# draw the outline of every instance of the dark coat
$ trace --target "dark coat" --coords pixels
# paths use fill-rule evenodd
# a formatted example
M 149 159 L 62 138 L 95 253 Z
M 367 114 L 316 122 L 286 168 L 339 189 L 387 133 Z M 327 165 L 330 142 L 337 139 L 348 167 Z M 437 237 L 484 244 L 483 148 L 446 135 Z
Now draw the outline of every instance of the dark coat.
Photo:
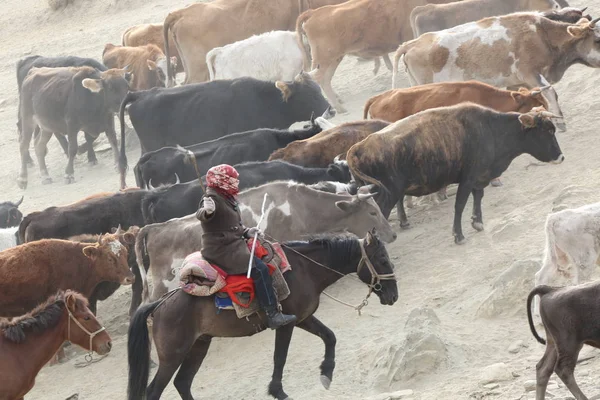
M 203 228 L 201 253 L 206 260 L 217 265 L 229 274 L 245 274 L 247 271 L 250 254 L 249 250 L 243 236 L 245 229 L 241 221 L 241 217 L 237 203 L 222 196 L 211 188 L 207 188 L 207 191 L 201 202 L 200 207 L 202 208 L 204 197 L 211 197 L 214 201 L 215 205 L 215 212 L 208 216 L 204 211 L 197 214 Z

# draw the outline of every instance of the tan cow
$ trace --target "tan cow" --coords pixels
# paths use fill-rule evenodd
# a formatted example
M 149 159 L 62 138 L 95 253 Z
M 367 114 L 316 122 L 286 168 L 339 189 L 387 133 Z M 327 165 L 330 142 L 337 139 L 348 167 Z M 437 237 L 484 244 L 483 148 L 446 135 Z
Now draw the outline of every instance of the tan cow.
M 165 51 L 165 48 L 163 34 L 163 23 L 158 23 L 156 24 L 141 24 L 130 27 L 122 34 L 122 45 L 133 47 L 144 46 L 149 44 L 153 44 Z M 180 61 L 180 57 L 171 34 L 168 38 L 171 57 L 175 57 Z M 177 61 L 175 69 L 176 73 L 184 72 L 182 63 Z
M 395 54 L 393 85 L 396 83 L 398 61 L 402 56 L 412 85 L 418 85 L 435 82 L 477 80 L 501 87 L 523 86 L 528 88 L 539 87 L 558 82 L 570 66 L 578 63 L 600 69 L 600 35 L 595 26 L 598 19 L 590 22 L 584 19 L 576 24 L 569 24 L 555 21 L 542 17 L 537 13 L 516 13 L 503 16 L 493 17 L 455 27 L 444 31 L 427 33 L 400 46 Z M 558 98 L 547 98 L 550 111 L 560 117 L 556 126 L 561 130 L 567 130 L 558 105 Z
M 286 161 L 290 163 L 307 167 L 327 167 L 338 155 L 342 154 L 342 159 L 345 159 L 345 154 L 350 147 L 366 138 L 367 136 L 384 128 L 390 124 L 386 121 L 374 120 L 368 121 L 358 121 L 345 123 L 327 130 L 323 131 L 308 139 L 295 141 L 289 144 L 284 148 L 278 150 L 272 153 L 268 160 L 279 160 Z
M 203 82 L 209 80 L 209 75 L 206 63 L 206 54 L 215 47 L 220 47 L 249 37 L 253 35 L 275 30 L 294 30 L 296 20 L 299 14 L 306 10 L 330 4 L 337 4 L 346 0 L 216 0 L 208 3 L 197 3 L 172 12 L 166 17 L 163 27 L 163 41 L 165 45 L 165 55 L 170 56 L 171 48 L 168 38 L 171 33 L 173 38 L 186 74 L 184 84 L 196 82 Z M 169 86 L 173 86 L 173 73 L 169 70 L 168 81 Z
M 421 85 L 409 88 L 399 89 L 392 89 L 370 98 L 366 103 L 364 109 L 364 120 L 369 117 L 394 122 L 427 109 L 454 105 L 464 102 L 472 102 L 502 112 L 508 112 L 512 111 L 525 113 L 536 107 L 542 106 L 548 109 L 548 102 L 544 96 L 544 92 L 551 92 L 554 97 L 554 90 L 551 86 L 547 86 L 533 90 L 522 88 L 518 91 L 503 90 L 487 84 L 476 81 L 467 81 L 465 82 L 446 82 Z
M 131 91 L 146 90 L 155 87 L 165 87 L 166 82 L 167 60 L 162 50 L 157 46 L 153 44 L 135 47 L 114 45 L 109 43 L 105 45 L 103 53 L 103 63 L 109 68 L 125 68 L 132 73 L 132 79 L 130 85 Z M 171 57 L 172 68 L 175 69 L 177 62 L 177 57 Z
M 409 19 L 410 11 L 415 7 L 430 2 L 426 0 L 351 0 L 344 3 L 307 11 L 300 15 L 295 26 L 301 43 L 305 35 L 309 43 L 312 58 L 311 75 L 320 84 L 329 100 L 339 112 L 345 112 L 340 100 L 332 88 L 331 81 L 337 68 L 344 56 L 349 55 L 370 59 L 384 55 L 395 50 L 399 44 L 413 37 Z M 449 0 L 434 0 L 433 3 L 445 3 Z M 309 57 L 307 53 L 304 59 L 306 69 Z
M 508 14 L 521 11 L 536 11 L 557 10 L 561 8 L 555 0 L 466 0 L 445 4 L 428 4 L 423 6 L 415 7 L 410 14 L 410 22 L 415 39 L 425 32 L 432 32 L 446 29 L 466 23 L 479 20 L 488 17 Z

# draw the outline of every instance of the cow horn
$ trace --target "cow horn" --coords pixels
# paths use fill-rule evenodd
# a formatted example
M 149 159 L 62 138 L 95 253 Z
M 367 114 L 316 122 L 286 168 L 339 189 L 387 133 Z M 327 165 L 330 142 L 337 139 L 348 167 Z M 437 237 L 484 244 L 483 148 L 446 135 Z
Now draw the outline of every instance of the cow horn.
M 540 87 L 539 90 L 542 91 L 546 90 L 552 87 L 550 86 L 552 85 L 547 85 Z
M 530 92 L 530 95 L 533 96 L 541 94 L 541 89 L 539 90 L 534 90 Z
M 311 115 L 310 119 L 311 125 L 315 125 L 315 114 L 313 110 L 311 113 Z
M 24 196 L 22 196 L 20 200 L 18 202 L 14 203 L 15 207 L 17 207 L 18 208 L 22 202 L 24 198 Z
M 363 201 L 365 201 L 375 196 L 378 193 L 367 193 L 369 194 L 362 193 L 358 193 L 357 196 L 358 200 Z
M 600 21 L 600 17 L 595 19 L 594 19 L 589 23 L 589 27 L 594 28 L 597 22 Z
M 115 232 L 114 233 L 114 234 L 118 234 L 117 235 L 122 233 L 123 232 L 121 226 L 121 224 L 119 224 Z
M 564 119 L 564 117 L 557 115 L 548 111 L 543 111 L 539 114 L 545 117 L 553 118 Z
M 175 184 L 180 184 L 180 182 L 181 184 L 180 179 L 177 173 L 175 173 L 176 180 Z
M 153 187 L 151 183 L 151 179 L 150 177 L 148 184 L 149 189 L 153 190 L 156 188 L 154 187 Z
M 583 8 L 579 11 L 582 13 L 586 11 L 588 7 L 587 6 Z

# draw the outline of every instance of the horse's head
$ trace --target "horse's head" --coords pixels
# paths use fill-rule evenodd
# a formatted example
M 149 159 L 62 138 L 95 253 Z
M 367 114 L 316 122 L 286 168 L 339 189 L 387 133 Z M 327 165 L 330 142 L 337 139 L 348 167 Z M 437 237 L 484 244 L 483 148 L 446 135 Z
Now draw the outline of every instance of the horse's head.
M 396 280 L 394 273 L 394 267 L 390 259 L 384 244 L 379 238 L 374 228 L 366 236 L 361 242 L 361 246 L 363 250 L 363 258 L 360 263 L 358 271 L 359 278 L 364 282 L 370 285 L 373 291 L 380 299 L 381 304 L 388 305 L 392 305 L 398 300 L 398 290 Z
M 67 336 L 70 342 L 74 343 L 91 352 L 94 351 L 101 355 L 109 353 L 112 347 L 111 338 L 87 306 L 87 302 L 84 297 L 76 293 L 70 293 L 65 296 L 65 303 L 69 316 Z

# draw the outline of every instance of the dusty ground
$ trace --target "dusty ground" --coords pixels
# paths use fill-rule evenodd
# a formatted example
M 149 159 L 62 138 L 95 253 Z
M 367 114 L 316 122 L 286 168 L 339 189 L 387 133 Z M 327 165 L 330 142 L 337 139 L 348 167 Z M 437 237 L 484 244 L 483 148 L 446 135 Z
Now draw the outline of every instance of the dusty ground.
M 544 351 L 533 339 L 526 324 L 524 299 L 544 248 L 543 226 L 546 215 L 558 206 L 578 206 L 598 200 L 600 171 L 598 119 L 600 88 L 600 72 L 579 65 L 569 70 L 557 88 L 570 130 L 558 138 L 567 160 L 562 165 L 525 168 L 532 159 L 525 155 L 515 161 L 503 177 L 504 187 L 487 189 L 483 204 L 485 231 L 477 234 L 469 227 L 467 210 L 464 223 L 469 243 L 462 247 L 454 246 L 451 234 L 453 199 L 442 204 L 420 206 L 408 212 L 413 229 L 401 232 L 397 241 L 388 247 L 397 268 L 400 299 L 394 307 L 382 307 L 373 300 L 360 318 L 351 310 L 324 298 L 317 315 L 337 334 L 337 366 L 330 392 L 323 389 L 318 380 L 318 368 L 324 352 L 320 339 L 299 331 L 295 333 L 284 375 L 285 390 L 296 399 L 364 399 L 385 392 L 412 389 L 412 399 L 532 399 L 533 394 L 524 390 L 524 382 L 535 378 L 535 364 Z M 24 194 L 23 211 L 29 212 L 53 205 L 67 204 L 92 193 L 117 189 L 118 182 L 110 151 L 99 153 L 100 165 L 89 167 L 84 156 L 79 156 L 76 165 L 76 183 L 67 186 L 61 181 L 66 159 L 53 139 L 48 156 L 49 170 L 56 183 L 42 187 L 36 167 L 30 170 L 30 185 L 26 191 L 18 190 L 16 180 L 20 163 L 15 125 L 18 100 L 14 67 L 17 60 L 27 54 L 100 56 L 105 42 L 120 43 L 121 32 L 132 24 L 162 21 L 168 10 L 184 6 L 188 1 L 128 0 L 79 0 L 65 11 L 50 12 L 44 0 L 4 0 L 0 17 L 0 144 L 1 198 L 15 200 Z M 129 289 L 125 288 L 99 306 L 99 315 L 115 341 L 114 351 L 106 358 L 86 368 L 75 368 L 76 359 L 42 371 L 27 399 L 63 399 L 77 392 L 82 399 L 125 399 L 127 371 L 126 364 L 126 338 Z M 216 340 L 193 384 L 197 399 L 264 399 L 272 368 L 273 333 L 269 332 L 248 339 Z M 351 113 L 334 119 L 334 123 L 361 118 L 365 99 L 390 87 L 392 74 L 385 70 L 373 78 L 371 63 L 358 64 L 353 59 L 344 61 L 333 82 Z M 594 379 L 600 360 L 593 357 L 578 367 L 577 376 L 589 398 L 600 394 L 600 388 Z M 328 290 L 351 303 L 359 303 L 367 289 L 352 280 L 343 280 Z M 505 363 L 498 374 L 507 379 L 484 387 L 483 368 L 496 363 Z M 600 0 L 575 0 L 573 6 L 589 6 L 592 15 L 600 14 Z M 568 393 L 556 377 L 557 383 L 550 390 L 557 399 L 568 399 Z M 179 398 L 171 385 L 162 398 Z M 139 149 L 130 145 L 129 156 L 134 161 L 139 154 Z M 598 354 L 587 348 L 591 356 Z

